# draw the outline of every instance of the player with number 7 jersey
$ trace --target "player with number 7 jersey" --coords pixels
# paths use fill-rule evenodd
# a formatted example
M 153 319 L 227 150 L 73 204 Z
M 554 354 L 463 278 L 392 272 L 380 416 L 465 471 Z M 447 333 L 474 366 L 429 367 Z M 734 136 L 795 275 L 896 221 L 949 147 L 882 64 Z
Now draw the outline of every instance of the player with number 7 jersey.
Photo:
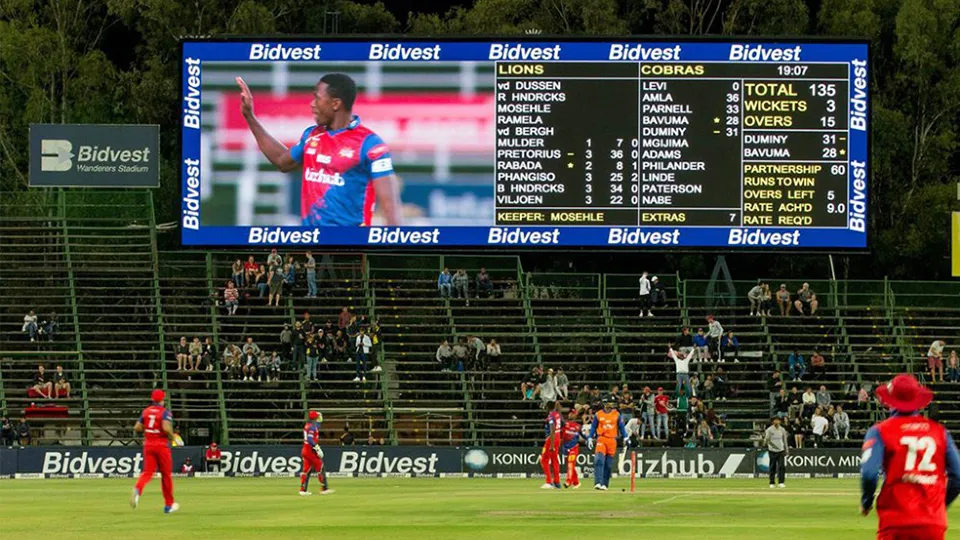
M 912 375 L 898 375 L 888 384 L 877 388 L 877 398 L 891 410 L 891 417 L 875 425 L 867 432 L 862 449 L 861 466 L 861 513 L 866 516 L 872 507 L 879 473 L 884 473 L 883 484 L 876 504 L 879 520 L 877 540 L 943 540 L 947 526 L 946 509 L 960 493 L 960 455 L 953 439 L 942 424 L 922 416 L 918 413 L 929 404 L 933 396 L 932 391 L 922 386 Z

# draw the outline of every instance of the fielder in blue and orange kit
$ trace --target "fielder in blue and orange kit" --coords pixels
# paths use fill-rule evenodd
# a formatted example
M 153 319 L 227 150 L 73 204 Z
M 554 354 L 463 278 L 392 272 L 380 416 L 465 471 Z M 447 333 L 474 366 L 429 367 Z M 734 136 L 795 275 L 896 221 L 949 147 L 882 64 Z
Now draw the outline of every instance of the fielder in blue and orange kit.
M 179 506 L 173 499 L 172 458 L 169 440 L 173 439 L 172 414 L 164 406 L 165 393 L 159 389 L 155 389 L 151 394 L 152 404 L 144 409 L 134 427 L 135 432 L 144 434 L 143 461 L 143 470 L 137 481 L 130 499 L 130 506 L 136 510 L 144 488 L 152 479 L 155 473 L 159 471 L 161 475 L 161 485 L 164 502 L 164 513 L 171 513 L 179 510 Z
M 540 487 L 544 489 L 551 488 L 560 489 L 560 455 L 561 439 L 562 417 L 559 411 L 561 403 L 557 401 L 547 401 L 547 407 L 549 411 L 548 416 L 545 422 L 545 432 L 546 436 L 541 455 L 541 465 L 545 475 L 545 483 Z
M 862 452 L 861 467 L 862 493 L 860 511 L 865 517 L 873 505 L 878 476 L 883 471 L 884 480 L 876 505 L 879 518 L 877 540 L 943 540 L 947 526 L 946 509 L 960 493 L 960 454 L 951 436 L 940 423 L 920 416 L 919 412 L 929 404 L 933 396 L 930 390 L 921 386 L 912 375 L 898 375 L 887 385 L 878 387 L 876 393 L 879 400 L 891 409 L 891 417 L 873 426 L 866 434 Z
M 580 485 L 576 468 L 577 460 L 579 453 L 579 446 L 582 436 L 582 426 L 577 420 L 577 413 L 574 409 L 569 412 L 568 420 L 563 424 L 561 446 L 561 459 L 566 462 L 567 470 L 564 486 L 566 488 L 578 489 Z
M 305 424 L 303 432 L 303 446 L 301 452 L 301 457 L 304 465 L 300 476 L 301 480 L 299 495 L 304 496 L 312 495 L 307 489 L 311 472 L 316 471 L 319 480 L 323 486 L 322 494 L 332 494 L 334 490 L 329 489 L 327 477 L 323 470 L 323 452 L 319 444 L 319 430 L 322 420 L 322 415 L 316 411 L 310 411 L 308 416 L 309 422 Z
M 380 205 L 388 225 L 400 225 L 400 206 L 390 150 L 381 138 L 361 123 L 360 118 L 351 112 L 357 95 L 356 84 L 348 75 L 332 73 L 322 77 L 316 86 L 310 108 L 316 124 L 304 130 L 297 144 L 289 149 L 267 132 L 254 115 L 252 93 L 240 77 L 236 78 L 241 90 L 241 111 L 263 154 L 284 173 L 302 167 L 301 216 L 303 226 L 370 226 L 376 201 Z
M 596 413 L 591 426 L 588 443 L 592 450 L 596 446 L 594 474 L 595 478 L 595 489 L 607 491 L 614 466 L 618 438 L 624 439 L 626 446 L 627 438 L 624 422 L 618 410 L 613 409 L 614 398 L 610 395 L 603 398 L 603 410 Z

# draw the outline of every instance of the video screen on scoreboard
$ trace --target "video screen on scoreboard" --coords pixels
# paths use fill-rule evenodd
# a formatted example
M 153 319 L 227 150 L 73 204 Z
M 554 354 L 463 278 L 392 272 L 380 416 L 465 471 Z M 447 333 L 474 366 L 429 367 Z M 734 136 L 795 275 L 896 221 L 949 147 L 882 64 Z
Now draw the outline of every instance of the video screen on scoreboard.
M 867 198 L 869 170 L 869 54 L 867 42 L 697 41 L 445 41 L 332 39 L 283 41 L 184 41 L 181 62 L 181 222 L 183 245 L 290 245 L 370 248 L 399 246 L 661 248 L 737 248 L 866 249 Z

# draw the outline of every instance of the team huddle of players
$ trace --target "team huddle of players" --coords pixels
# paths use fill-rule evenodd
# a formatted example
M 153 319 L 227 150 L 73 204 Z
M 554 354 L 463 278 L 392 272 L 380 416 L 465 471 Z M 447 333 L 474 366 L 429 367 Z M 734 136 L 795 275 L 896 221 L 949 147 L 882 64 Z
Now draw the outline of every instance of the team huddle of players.
M 573 409 L 569 413 L 568 420 L 564 423 L 560 410 L 562 404 L 558 401 L 551 401 L 547 403 L 549 411 L 545 424 L 546 439 L 542 449 L 541 462 L 545 477 L 545 482 L 540 489 L 560 489 L 560 463 L 565 462 L 567 467 L 564 488 L 579 489 L 580 483 L 576 467 L 580 444 L 584 437 L 582 427 L 577 420 L 577 413 Z M 607 490 L 614 466 L 618 440 L 623 440 L 624 448 L 630 445 L 623 420 L 618 410 L 614 409 L 614 397 L 606 396 L 603 400 L 603 410 L 595 413 L 586 442 L 591 451 L 595 449 L 594 490 Z

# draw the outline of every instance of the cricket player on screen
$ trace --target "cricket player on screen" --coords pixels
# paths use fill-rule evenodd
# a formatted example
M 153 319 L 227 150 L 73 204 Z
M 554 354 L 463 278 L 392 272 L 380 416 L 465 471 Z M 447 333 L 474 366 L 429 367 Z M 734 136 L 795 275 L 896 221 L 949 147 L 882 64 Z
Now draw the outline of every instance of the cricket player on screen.
M 606 395 L 603 399 L 603 410 L 596 413 L 592 423 L 588 440 L 589 449 L 595 449 L 595 467 L 594 471 L 595 483 L 594 489 L 601 490 L 607 490 L 615 462 L 618 438 L 623 438 L 626 447 L 628 441 L 623 420 L 618 411 L 612 407 L 616 398 Z
M 401 208 L 390 150 L 380 137 L 361 123 L 360 117 L 353 114 L 352 110 L 357 94 L 356 83 L 346 74 L 330 73 L 322 77 L 316 85 L 310 107 L 315 123 L 304 130 L 297 144 L 289 149 L 266 130 L 255 116 L 252 93 L 241 77 L 235 78 L 241 90 L 241 112 L 265 157 L 283 173 L 302 168 L 301 217 L 303 226 L 370 226 L 377 202 L 388 225 L 400 225 Z
M 860 513 L 866 517 L 872 507 L 879 474 L 883 472 L 883 483 L 876 504 L 879 519 L 877 540 L 944 540 L 947 524 L 946 509 L 960 493 L 960 457 L 954 441 L 943 425 L 918 414 L 932 401 L 933 394 L 910 375 L 898 375 L 888 385 L 877 387 L 876 394 L 879 400 L 892 410 L 888 419 L 875 425 L 867 432 L 862 449 L 861 466 L 862 491 Z
M 179 510 L 179 504 L 175 502 L 173 493 L 172 460 L 170 441 L 174 436 L 172 414 L 163 405 L 165 394 L 162 389 L 152 390 L 151 397 L 152 404 L 143 410 L 134 427 L 134 432 L 144 434 L 143 457 L 143 470 L 137 481 L 132 493 L 130 501 L 131 508 L 136 509 L 145 486 L 152 480 L 155 473 L 159 471 L 161 478 L 161 485 L 164 502 L 163 513 L 173 513 Z

